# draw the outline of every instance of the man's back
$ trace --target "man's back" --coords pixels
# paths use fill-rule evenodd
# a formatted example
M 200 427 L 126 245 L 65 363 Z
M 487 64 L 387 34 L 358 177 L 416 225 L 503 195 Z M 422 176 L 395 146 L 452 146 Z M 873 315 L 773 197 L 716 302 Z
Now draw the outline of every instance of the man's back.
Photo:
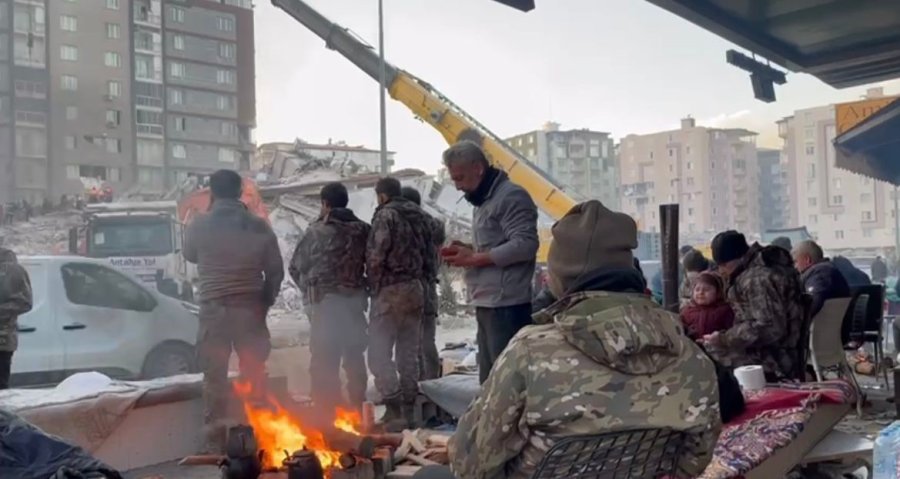
M 263 301 L 270 306 L 277 296 L 283 276 L 283 265 L 277 239 L 266 221 L 252 215 L 239 200 L 215 200 L 209 213 L 201 215 L 188 227 L 185 240 L 184 255 L 187 260 L 198 265 L 200 293 L 201 302 L 225 298 L 246 298 Z
M 845 278 L 828 259 L 813 265 L 804 271 L 801 275 L 803 286 L 806 292 L 812 295 L 811 315 L 815 316 L 820 311 L 825 301 L 830 299 L 850 297 L 851 293 L 849 285 Z
M 397 197 L 377 209 L 374 216 L 367 246 L 367 276 L 373 292 L 377 292 L 381 288 L 406 281 L 421 280 L 425 275 L 424 271 L 426 248 L 431 236 L 426 217 L 421 208 L 405 198 Z
M 371 228 L 368 224 L 357 218 L 351 210 L 344 208 L 334 208 L 325 219 L 312 224 L 298 245 L 291 262 L 290 272 L 307 301 L 315 303 L 326 294 L 342 290 L 360 290 L 365 288 L 365 264 L 366 246 Z
M 650 299 L 638 294 L 591 292 L 571 296 L 559 304 L 535 315 L 538 322 L 550 320 L 555 323 L 527 327 L 519 332 L 498 360 L 477 401 L 461 419 L 458 433 L 450 443 L 455 473 L 460 477 L 530 477 L 554 441 L 567 437 L 648 428 L 668 428 L 689 433 L 688 447 L 679 463 L 679 475 L 697 476 L 709 461 L 720 425 L 716 377 L 713 363 L 703 355 L 699 347 L 682 334 L 675 316 L 654 305 Z

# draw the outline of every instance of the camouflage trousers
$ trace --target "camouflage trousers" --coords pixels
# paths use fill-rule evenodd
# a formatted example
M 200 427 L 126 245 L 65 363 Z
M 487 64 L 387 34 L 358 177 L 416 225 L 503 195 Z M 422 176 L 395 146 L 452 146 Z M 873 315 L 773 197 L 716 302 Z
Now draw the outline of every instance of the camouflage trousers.
M 386 399 L 396 399 L 399 395 L 405 403 L 414 402 L 418 392 L 419 366 L 419 349 L 421 337 L 421 325 L 423 318 L 423 289 L 421 281 L 408 281 L 381 288 L 373 298 L 369 329 L 369 349 L 368 356 L 370 369 L 375 377 L 375 384 L 382 397 Z
M 438 310 L 437 284 L 426 280 L 423 284 L 425 293 L 424 312 L 422 326 L 421 342 L 419 350 L 420 380 L 435 379 L 441 377 L 441 368 L 440 359 L 436 343 L 436 330 Z
M 199 366 L 203 374 L 204 419 L 206 425 L 220 425 L 227 417 L 229 399 L 232 393 L 228 379 L 228 365 L 232 350 L 238 355 L 241 379 L 250 383 L 256 395 L 260 397 L 265 393 L 266 376 L 265 365 L 271 350 L 270 336 L 266 323 L 267 308 L 263 303 L 253 301 L 215 300 L 201 303 L 197 348 Z
M 364 354 L 367 346 L 367 327 L 365 313 L 368 298 L 364 290 L 349 294 L 330 293 L 323 296 L 322 300 L 310 306 L 311 333 L 310 344 L 311 361 L 309 370 L 311 381 L 311 397 L 316 406 L 332 407 L 338 404 L 347 404 L 358 409 L 366 399 L 368 376 Z M 340 373 L 342 365 L 347 381 L 348 402 L 342 398 Z

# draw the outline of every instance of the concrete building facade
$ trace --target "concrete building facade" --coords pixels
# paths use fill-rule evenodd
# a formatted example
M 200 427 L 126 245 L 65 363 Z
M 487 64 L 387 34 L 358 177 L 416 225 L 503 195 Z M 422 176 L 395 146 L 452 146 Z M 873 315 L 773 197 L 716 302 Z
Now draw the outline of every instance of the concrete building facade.
M 782 152 L 778 150 L 759 148 L 758 153 L 759 181 L 759 191 L 758 198 L 759 202 L 760 228 L 761 232 L 774 229 L 783 229 L 792 226 L 790 212 L 791 204 L 788 185 L 789 179 L 788 164 L 782 161 Z
M 565 190 L 577 198 L 601 200 L 608 208 L 616 210 L 620 208 L 619 193 L 619 175 L 614 142 L 608 133 L 585 129 L 575 130 L 559 130 L 559 124 L 548 122 L 543 129 L 514 136 L 507 139 L 506 143 L 561 184 Z
M 654 232 L 659 230 L 658 205 L 677 202 L 680 206 L 680 233 L 692 241 L 706 241 L 717 232 L 729 229 L 736 229 L 749 234 L 759 233 L 759 204 L 756 197 L 759 187 L 755 133 L 741 129 L 722 129 L 699 127 L 692 118 L 682 120 L 681 129 L 644 135 L 627 135 L 619 144 L 619 163 L 621 175 L 622 210 L 636 219 L 640 230 Z
M 49 167 L 48 136 L 50 129 L 49 113 L 50 81 L 48 73 L 48 27 L 47 2 L 43 0 L 0 0 L 0 173 L 0 201 L 19 200 L 23 199 L 33 202 L 41 202 L 49 190 L 47 172 Z
M 100 179 L 110 184 L 116 193 L 136 189 L 150 194 L 164 191 L 191 173 L 207 173 L 221 168 L 248 169 L 254 148 L 252 132 L 256 125 L 253 9 L 250 0 L 78 0 L 0 0 L 0 171 L 9 172 L 0 179 L 0 200 L 25 199 L 35 202 L 84 191 L 83 178 Z
M 894 222 L 895 214 L 893 196 L 894 188 L 888 184 L 836 167 L 833 141 L 836 135 L 835 108 L 829 105 L 795 111 L 794 115 L 779 121 L 779 133 L 784 142 L 782 153 L 790 166 L 793 182 L 790 186 L 794 200 L 796 226 L 805 226 L 824 248 L 832 252 L 882 252 L 894 247 Z M 883 96 L 881 89 L 872 89 L 867 96 L 871 98 Z

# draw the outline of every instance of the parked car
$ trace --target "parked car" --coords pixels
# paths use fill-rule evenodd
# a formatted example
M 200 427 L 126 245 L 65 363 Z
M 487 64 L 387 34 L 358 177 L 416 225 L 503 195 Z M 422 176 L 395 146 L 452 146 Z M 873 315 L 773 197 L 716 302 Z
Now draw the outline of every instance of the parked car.
M 20 262 L 30 275 L 34 298 L 33 310 L 18 319 L 19 345 L 13 358 L 11 382 L 14 387 L 53 384 L 76 372 L 96 371 L 117 379 L 147 379 L 197 371 L 195 345 L 198 328 L 197 306 L 158 293 L 135 278 L 113 268 L 105 261 L 83 257 L 43 256 L 20 258 Z

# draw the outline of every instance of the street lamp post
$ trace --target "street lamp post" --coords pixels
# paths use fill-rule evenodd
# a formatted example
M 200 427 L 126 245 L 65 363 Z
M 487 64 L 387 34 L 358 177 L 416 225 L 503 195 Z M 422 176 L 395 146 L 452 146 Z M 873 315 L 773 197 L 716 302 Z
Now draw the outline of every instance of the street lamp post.
M 380 103 L 380 165 L 382 175 L 387 175 L 390 169 L 387 156 L 386 110 L 386 77 L 384 53 L 384 38 L 383 15 L 383 0 L 378 0 L 378 21 L 379 51 L 380 67 L 379 71 Z

